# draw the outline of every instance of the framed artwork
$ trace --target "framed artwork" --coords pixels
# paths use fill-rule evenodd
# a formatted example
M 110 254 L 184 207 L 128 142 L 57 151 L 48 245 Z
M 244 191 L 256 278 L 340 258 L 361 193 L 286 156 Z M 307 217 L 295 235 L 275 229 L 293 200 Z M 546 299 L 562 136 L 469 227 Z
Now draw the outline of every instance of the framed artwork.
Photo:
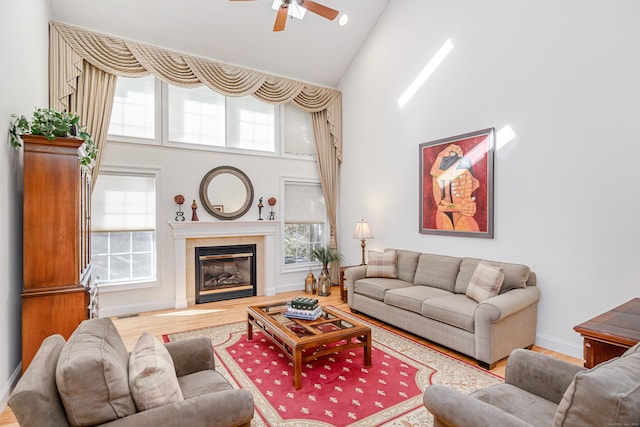
M 434 234 L 471 237 L 493 238 L 493 187 L 494 127 L 474 132 L 420 144 L 420 188 L 419 231 L 423 234 Z

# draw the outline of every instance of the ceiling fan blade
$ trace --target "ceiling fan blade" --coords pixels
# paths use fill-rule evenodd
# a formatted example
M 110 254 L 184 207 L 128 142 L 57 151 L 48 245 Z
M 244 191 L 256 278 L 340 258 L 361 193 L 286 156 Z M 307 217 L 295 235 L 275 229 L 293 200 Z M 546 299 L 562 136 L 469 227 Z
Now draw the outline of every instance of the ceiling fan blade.
M 284 4 L 282 4 L 278 10 L 276 18 L 273 29 L 274 33 L 275 32 L 283 31 L 285 28 L 287 18 L 288 10 L 288 6 Z
M 311 0 L 298 0 L 298 4 L 303 7 L 309 11 L 319 15 L 329 20 L 335 19 L 338 15 L 339 11 L 320 4 L 315 2 Z

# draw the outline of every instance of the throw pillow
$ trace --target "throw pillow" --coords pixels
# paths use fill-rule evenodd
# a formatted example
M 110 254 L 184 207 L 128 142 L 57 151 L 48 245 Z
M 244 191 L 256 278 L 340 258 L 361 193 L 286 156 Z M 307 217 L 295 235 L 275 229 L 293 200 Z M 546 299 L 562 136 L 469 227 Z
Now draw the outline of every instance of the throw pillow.
M 485 261 L 480 261 L 477 266 L 471 278 L 465 294 L 479 303 L 496 295 L 499 293 L 504 280 L 504 268 L 493 266 Z
M 93 426 L 135 414 L 136 408 L 130 393 L 128 379 L 128 364 L 129 354 L 115 326 L 109 318 L 84 320 L 73 333 L 63 347 L 57 362 L 55 375 L 58 391 L 70 425 L 74 427 L 79 426 Z
M 637 425 L 640 418 L 640 352 L 604 362 L 587 371 L 578 372 L 559 403 L 553 423 L 553 427 L 584 426 L 588 425 L 597 426 L 628 426 Z
M 129 382 L 132 396 L 138 410 L 142 411 L 184 400 L 176 374 L 174 363 L 166 347 L 150 334 L 145 332 L 141 335 L 129 357 Z
M 397 269 L 397 254 L 395 250 L 385 252 L 381 253 L 372 251 L 369 251 L 368 256 L 368 262 L 366 273 L 366 277 L 372 278 L 376 277 L 383 278 L 398 278 Z

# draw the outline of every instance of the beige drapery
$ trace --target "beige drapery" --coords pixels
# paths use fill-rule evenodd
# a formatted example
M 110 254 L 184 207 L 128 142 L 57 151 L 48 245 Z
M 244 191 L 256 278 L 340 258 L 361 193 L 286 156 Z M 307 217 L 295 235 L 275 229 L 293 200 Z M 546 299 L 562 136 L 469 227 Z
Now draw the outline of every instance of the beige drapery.
M 337 154 L 335 144 L 316 144 L 316 151 L 320 177 L 323 183 L 322 188 L 326 204 L 327 214 L 329 218 L 330 228 L 330 247 L 337 249 L 337 232 L 336 234 L 337 222 L 338 176 L 338 167 L 339 163 Z M 312 113 L 312 119 L 314 134 L 316 141 L 331 139 L 331 130 L 326 115 L 327 111 L 320 111 L 322 112 Z M 331 283 L 339 283 L 339 262 L 334 262 L 330 269 Z
M 110 116 L 116 76 L 131 77 L 141 77 L 150 74 L 172 84 L 185 87 L 195 87 L 203 84 L 215 91 L 228 96 L 244 96 L 251 95 L 265 102 L 276 104 L 290 102 L 311 113 L 317 150 L 321 181 L 331 227 L 330 244 L 336 248 L 337 237 L 335 219 L 336 215 L 338 179 L 337 166 L 342 160 L 342 110 L 341 95 L 339 91 L 271 75 L 118 38 L 53 21 L 50 26 L 50 107 L 78 113 L 92 135 L 101 153 L 106 139 L 106 129 Z M 102 118 L 96 117 L 102 111 Z

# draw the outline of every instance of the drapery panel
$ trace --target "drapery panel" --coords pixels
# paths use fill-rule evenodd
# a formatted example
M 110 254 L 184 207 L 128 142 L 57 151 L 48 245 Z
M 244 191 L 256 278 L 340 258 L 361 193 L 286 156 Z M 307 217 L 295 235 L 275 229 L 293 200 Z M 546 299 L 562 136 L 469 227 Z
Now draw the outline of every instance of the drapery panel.
M 268 103 L 277 104 L 290 102 L 311 113 L 317 152 L 321 183 L 327 206 L 327 212 L 330 222 L 330 245 L 337 248 L 336 217 L 338 179 L 337 169 L 342 160 L 342 101 L 340 91 L 267 74 L 173 51 L 118 38 L 53 21 L 50 25 L 50 107 L 78 113 L 92 135 L 101 153 L 104 146 L 113 100 L 115 76 L 130 77 L 141 77 L 151 74 L 162 80 L 178 86 L 189 87 L 204 85 L 227 96 L 253 96 Z M 332 282 L 337 283 L 338 268 L 332 268 Z M 103 115 L 100 119 L 94 115 L 101 110 Z M 98 96 L 92 91 L 99 87 Z
M 330 236 L 329 247 L 337 249 L 337 211 L 338 189 L 338 167 L 339 163 L 337 154 L 335 144 L 316 144 L 317 161 L 326 205 L 326 209 L 330 225 Z M 321 140 L 332 140 L 330 127 L 327 120 L 327 110 L 314 113 L 312 113 L 312 119 L 314 134 L 316 141 Z M 330 269 L 331 283 L 335 284 L 339 284 L 339 262 L 334 262 Z

